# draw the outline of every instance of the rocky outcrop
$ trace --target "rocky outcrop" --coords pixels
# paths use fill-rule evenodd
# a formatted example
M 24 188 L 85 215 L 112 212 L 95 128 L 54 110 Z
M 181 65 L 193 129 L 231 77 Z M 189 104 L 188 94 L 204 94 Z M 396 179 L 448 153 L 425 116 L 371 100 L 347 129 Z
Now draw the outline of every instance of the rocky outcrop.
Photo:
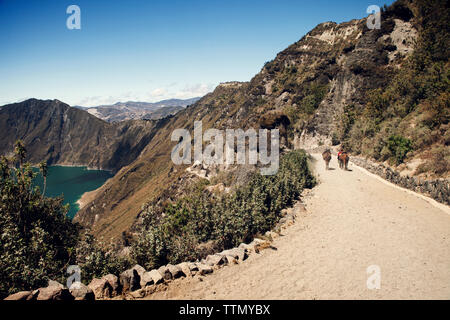
M 184 262 L 177 265 L 182 271 L 184 275 L 188 277 L 193 276 L 195 276 L 198 271 L 198 268 L 196 264 L 191 262 Z
M 165 281 L 173 279 L 172 278 L 172 274 L 171 274 L 169 269 L 168 266 L 161 266 L 158 270 L 158 271 L 162 277 Z
M 106 280 L 110 286 L 111 288 L 111 296 L 113 297 L 119 294 L 121 291 L 122 290 L 119 279 L 118 277 L 112 274 L 109 274 L 104 276 L 103 275 L 102 279 Z
M 331 137 L 339 125 L 346 106 L 353 105 L 357 111 L 364 111 L 371 91 L 387 87 L 393 71 L 410 55 L 420 22 L 416 17 L 398 15 L 395 10 L 383 17 L 382 29 L 377 30 L 367 29 L 366 18 L 342 23 L 327 22 L 320 24 L 299 40 L 282 51 L 248 82 L 221 84 L 210 93 L 164 122 L 158 122 L 158 130 L 139 156 L 131 163 L 125 167 L 98 192 L 92 204 L 80 210 L 77 220 L 90 227 L 98 216 L 93 232 L 97 236 L 120 239 L 121 233 L 130 229 L 139 217 L 143 203 L 160 198 L 180 177 L 186 166 L 175 167 L 171 159 L 171 152 L 176 143 L 170 139 L 173 130 L 181 128 L 187 129 L 192 133 L 194 121 L 202 121 L 204 129 L 209 128 L 221 129 L 278 128 L 281 134 L 282 148 L 294 144 L 296 148 L 310 148 L 331 142 Z M 214 174 L 198 164 L 190 163 L 189 171 L 200 177 L 209 178 Z M 405 43 L 398 41 L 405 37 Z
M 225 256 L 217 254 L 213 254 L 215 255 L 209 255 L 205 258 L 207 259 L 202 260 L 203 263 L 210 266 L 220 266 L 228 263 Z
M 228 257 L 230 256 L 239 261 L 243 261 L 248 258 L 247 251 L 243 248 L 232 248 L 234 249 L 225 250 L 220 253 L 220 255 L 223 255 Z
M 181 277 L 186 277 L 186 275 L 179 266 L 175 265 L 168 264 L 167 267 L 168 270 L 171 275 L 172 279 L 177 279 Z

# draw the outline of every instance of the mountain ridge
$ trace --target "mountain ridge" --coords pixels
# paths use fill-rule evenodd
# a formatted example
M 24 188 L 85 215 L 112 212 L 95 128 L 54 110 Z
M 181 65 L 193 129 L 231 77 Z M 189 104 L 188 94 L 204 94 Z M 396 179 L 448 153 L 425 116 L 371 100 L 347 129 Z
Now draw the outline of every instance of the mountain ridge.
M 118 125 L 122 131 L 129 133 L 122 145 L 115 145 L 114 159 L 125 158 L 131 160 L 116 164 L 117 174 L 96 192 L 91 201 L 80 210 L 74 220 L 93 228 L 95 235 L 117 239 L 135 223 L 144 204 L 171 192 L 171 186 L 185 178 L 187 166 L 176 167 L 171 161 L 170 154 L 176 143 L 169 140 L 173 130 L 183 128 L 192 132 L 195 121 L 202 121 L 203 129 L 252 128 L 280 129 L 282 148 L 311 149 L 323 146 L 340 145 L 352 153 L 371 157 L 380 162 L 390 162 L 400 169 L 416 172 L 425 178 L 429 175 L 448 176 L 448 147 L 450 140 L 448 133 L 448 85 L 445 81 L 448 74 L 448 53 L 442 52 L 449 40 L 441 35 L 448 27 L 448 5 L 441 1 L 432 2 L 400 0 L 382 10 L 381 29 L 368 29 L 365 18 L 337 24 L 333 22 L 321 23 L 295 43 L 279 53 L 270 61 L 249 82 L 229 82 L 218 85 L 215 90 L 174 115 L 158 121 L 150 121 L 146 132 L 142 134 L 142 124 L 147 122 L 128 122 L 129 127 L 133 123 L 135 128 L 131 131 L 126 122 Z M 134 159 L 129 154 L 132 150 Z
M 97 117 L 108 122 L 115 122 L 129 120 L 158 120 L 174 114 L 185 108 L 187 106 L 194 103 L 201 98 L 197 97 L 196 98 L 184 99 L 168 99 L 155 102 L 143 102 L 135 101 L 119 102 L 109 105 L 101 105 L 92 107 L 74 106 L 77 108 L 84 110 Z
M 447 5 L 440 3 L 430 4 L 421 0 L 413 1 L 400 0 L 382 10 L 382 28 L 370 30 L 366 24 L 367 18 L 357 19 L 339 24 L 328 22 L 320 24 L 295 43 L 282 51 L 248 82 L 233 82 L 222 84 L 194 104 L 178 113 L 165 124 L 143 150 L 139 158 L 125 168 L 106 184 L 91 203 L 86 205 L 77 215 L 76 220 L 93 227 L 96 234 L 110 238 L 116 238 L 133 224 L 141 209 L 143 203 L 159 198 L 172 183 L 183 180 L 185 166 L 175 168 L 170 159 L 170 152 L 175 143 L 170 140 L 171 131 L 182 127 L 192 132 L 194 121 L 202 121 L 204 130 L 211 128 L 221 129 L 232 128 L 279 128 L 282 137 L 281 142 L 284 147 L 312 149 L 325 145 L 341 144 L 355 154 L 367 152 L 359 145 L 363 142 L 373 149 L 380 143 L 384 156 L 392 158 L 409 154 L 411 163 L 426 153 L 427 145 L 420 146 L 414 154 L 408 147 L 408 137 L 399 136 L 402 126 L 392 124 L 382 119 L 374 129 L 378 135 L 365 133 L 366 139 L 356 136 L 361 131 L 360 126 L 374 122 L 370 118 L 374 113 L 368 111 L 376 103 L 377 92 L 390 89 L 392 81 L 398 81 L 398 75 L 405 70 L 416 77 L 409 67 L 413 53 L 423 47 L 423 40 L 429 27 L 425 22 L 430 13 L 442 11 Z M 397 122 L 409 119 L 400 113 Z M 448 21 L 440 19 L 441 30 Z M 132 194 L 118 185 L 133 189 Z M 361 124 L 354 116 L 359 115 Z
M 58 100 L 47 100 L 29 99 L 23 102 L 6 105 L 0 108 L 0 126 L 4 129 L 0 134 L 0 153 L 5 154 L 12 153 L 14 141 L 21 139 L 25 144 L 28 151 L 27 161 L 34 163 L 45 161 L 49 164 L 72 165 L 82 165 L 97 169 L 110 170 L 114 172 L 136 159 L 141 151 L 151 138 L 157 128 L 163 120 L 148 120 L 125 121 L 115 124 L 111 124 L 91 115 L 87 112 L 70 106 Z

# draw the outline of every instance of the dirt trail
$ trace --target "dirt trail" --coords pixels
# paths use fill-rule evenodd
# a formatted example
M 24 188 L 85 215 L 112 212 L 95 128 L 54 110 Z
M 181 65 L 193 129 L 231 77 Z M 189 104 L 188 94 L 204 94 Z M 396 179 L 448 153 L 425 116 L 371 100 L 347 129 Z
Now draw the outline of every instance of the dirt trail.
M 149 299 L 408 299 L 450 299 L 450 217 L 446 205 L 443 210 L 429 203 L 422 198 L 383 182 L 351 164 L 349 173 L 339 170 L 335 156 L 329 165 L 336 170 L 325 171 L 324 164 L 319 155 L 315 155 L 315 172 L 321 182 L 304 200 L 308 212 L 298 216 L 295 224 L 284 231 L 282 236 L 272 243 L 277 250 L 266 249 L 260 254 L 253 254 L 244 262 L 238 265 L 224 267 L 201 281 L 197 278 L 178 280 L 171 284 L 167 291 L 154 294 Z M 372 265 L 379 265 L 381 272 L 381 289 L 368 290 L 366 282 L 369 276 L 366 269 Z

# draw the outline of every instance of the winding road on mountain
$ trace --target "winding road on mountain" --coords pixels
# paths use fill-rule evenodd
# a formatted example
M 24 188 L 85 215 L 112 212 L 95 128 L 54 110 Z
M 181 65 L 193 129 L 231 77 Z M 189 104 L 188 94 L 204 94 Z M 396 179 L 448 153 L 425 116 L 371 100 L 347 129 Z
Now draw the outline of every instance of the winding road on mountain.
M 206 277 L 177 280 L 170 284 L 166 290 L 152 295 L 146 299 L 450 299 L 450 215 L 448 206 L 436 204 L 431 200 L 395 186 L 380 179 L 351 163 L 348 171 L 340 170 L 335 156 L 329 166 L 335 170 L 326 171 L 324 162 L 319 154 L 314 154 L 313 168 L 320 184 L 303 196 L 306 212 L 299 209 L 295 224 L 282 231 L 282 235 L 274 240 L 273 245 L 277 250 L 267 249 L 258 254 L 253 254 L 241 264 L 225 267 Z M 379 290 L 373 280 L 379 275 Z

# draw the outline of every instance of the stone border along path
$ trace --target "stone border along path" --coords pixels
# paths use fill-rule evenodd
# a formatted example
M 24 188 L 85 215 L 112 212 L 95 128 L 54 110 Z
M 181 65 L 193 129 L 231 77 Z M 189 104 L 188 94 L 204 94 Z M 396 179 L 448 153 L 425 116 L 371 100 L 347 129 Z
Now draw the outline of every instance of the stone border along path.
M 398 171 L 386 166 L 358 156 L 350 156 L 350 160 L 357 168 L 366 170 L 366 174 L 373 174 L 379 177 L 383 180 L 406 190 L 410 190 L 419 195 L 423 195 L 428 199 L 436 201 L 436 203 L 441 203 L 445 205 L 440 207 L 443 208 L 447 205 L 450 205 L 450 185 L 449 180 L 443 179 L 444 178 L 427 180 L 400 174 Z
M 355 165 L 353 166 L 367 175 L 372 177 L 380 181 L 385 184 L 397 189 L 401 190 L 409 194 L 413 195 L 422 199 L 426 201 L 437 208 L 445 212 L 450 215 L 450 206 L 444 204 L 437 201 L 429 196 L 411 190 L 400 186 L 384 179 L 378 175 L 373 173 L 349 160 Z
M 273 299 L 450 299 L 450 215 L 427 201 L 422 197 L 381 181 L 350 164 L 350 171 L 339 170 L 335 156 L 330 165 L 334 170 L 326 171 L 321 155 L 315 152 L 314 173 L 321 183 L 301 198 L 307 210 L 303 213 L 297 212 L 300 218 L 271 243 L 277 250 L 265 250 L 258 254 L 250 255 L 246 263 L 236 265 L 231 268 L 223 268 L 208 276 L 174 281 L 163 291 L 157 291 L 144 299 L 226 299 L 241 300 L 254 299 L 258 300 Z M 379 266 L 381 283 L 379 289 L 368 287 L 367 283 L 373 271 L 372 266 Z
M 273 230 L 265 233 L 264 239 L 256 238 L 249 244 L 241 243 L 238 247 L 230 249 L 208 256 L 200 261 L 194 262 L 184 262 L 174 266 L 170 264 L 148 272 L 142 267 L 137 265 L 121 274 L 120 279 L 120 283 L 125 289 L 123 294 L 112 298 L 129 300 L 140 299 L 147 297 L 155 293 L 165 291 L 172 282 L 178 281 L 184 278 L 192 279 L 196 276 L 201 282 L 203 277 L 213 273 L 214 271 L 224 267 L 243 263 L 250 255 L 259 254 L 261 250 L 268 249 L 277 250 L 270 245 L 272 241 L 280 236 L 281 231 L 294 224 L 297 213 L 306 211 L 305 207 L 298 200 L 293 207 L 282 210 L 282 217 Z M 96 295 L 97 299 L 103 299 L 108 297 L 100 295 Z M 136 286 L 132 287 L 134 282 Z
M 147 272 L 142 266 L 138 265 L 121 273 L 119 277 L 109 274 L 101 278 L 94 278 L 87 286 L 82 284 L 77 288 L 68 289 L 63 285 L 53 280 L 49 281 L 47 287 L 40 288 L 32 291 L 23 291 L 9 296 L 4 300 L 112 300 L 129 300 L 140 299 L 157 292 L 165 291 L 172 282 L 186 278 L 202 278 L 225 266 L 231 266 L 244 262 L 249 256 L 271 247 L 271 241 L 279 236 L 279 232 L 269 231 L 264 235 L 264 239 L 255 238 L 250 244 L 241 243 L 239 247 L 230 249 L 208 256 L 201 261 L 193 262 L 185 262 L 175 265 L 170 264 Z M 293 207 L 282 210 L 283 216 L 273 230 L 280 231 L 295 223 L 296 211 L 305 209 L 298 201 Z

